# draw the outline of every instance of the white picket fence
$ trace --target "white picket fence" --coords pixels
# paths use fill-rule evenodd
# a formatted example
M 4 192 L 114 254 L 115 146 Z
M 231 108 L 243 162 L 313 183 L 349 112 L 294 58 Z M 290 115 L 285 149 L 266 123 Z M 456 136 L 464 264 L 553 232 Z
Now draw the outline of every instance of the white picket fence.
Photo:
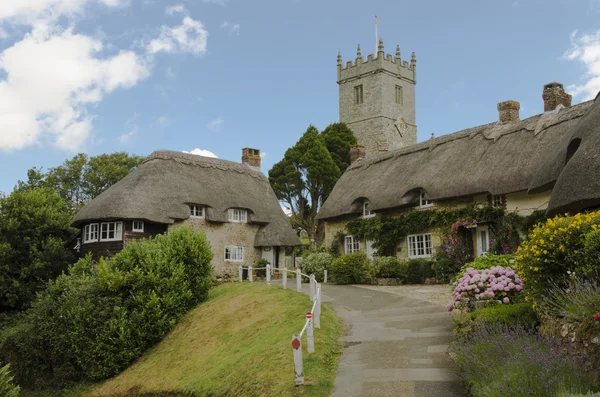
M 293 355 L 296 385 L 304 385 L 302 350 L 302 337 L 306 332 L 307 350 L 309 354 L 315 352 L 314 341 L 314 332 L 313 328 L 320 328 L 321 306 L 321 283 L 317 282 L 314 274 L 308 275 L 301 273 L 301 269 L 298 268 L 294 271 L 290 271 L 296 275 L 296 290 L 302 293 L 302 277 L 309 279 L 309 294 L 310 298 L 313 303 L 311 310 L 306 313 L 306 320 L 302 329 L 299 334 L 292 335 L 292 343 L 291 341 Z M 254 282 L 253 272 L 257 270 L 266 270 L 266 282 L 269 286 L 273 275 L 276 270 L 282 273 L 282 287 L 287 290 L 287 284 L 288 268 L 276 269 L 268 265 L 264 268 L 254 268 L 250 266 L 247 267 L 249 281 Z M 243 282 L 243 267 L 239 266 L 239 281 Z M 325 270 L 324 277 L 324 282 L 327 282 L 327 273 Z

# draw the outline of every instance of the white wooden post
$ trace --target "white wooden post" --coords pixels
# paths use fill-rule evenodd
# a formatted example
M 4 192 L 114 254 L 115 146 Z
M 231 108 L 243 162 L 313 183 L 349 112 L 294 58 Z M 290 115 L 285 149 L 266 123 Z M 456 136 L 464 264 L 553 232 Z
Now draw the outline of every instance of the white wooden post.
M 294 364 L 295 376 L 295 385 L 303 385 L 304 383 L 303 369 L 301 341 L 300 337 L 295 333 L 292 338 L 292 344 Z
M 320 325 L 321 305 L 321 285 L 317 283 L 316 291 L 316 295 L 317 303 L 315 307 L 314 320 L 314 327 L 320 329 Z
M 239 267 L 239 281 L 242 282 L 243 280 L 243 269 L 241 265 Z
M 327 270 L 324 270 L 324 283 L 327 283 L 327 279 L 328 273 L 327 275 Z
M 268 263 L 266 266 L 266 284 L 269 285 L 271 284 L 271 267 Z
M 302 269 L 298 268 L 296 270 L 296 283 L 297 291 L 300 292 L 302 291 L 301 280 L 301 270 Z
M 310 275 L 310 279 L 309 292 L 311 301 L 315 301 L 316 290 L 315 285 L 316 287 L 316 280 L 314 274 L 312 274 Z
M 287 267 L 285 267 L 283 268 L 282 285 L 285 290 L 287 287 Z
M 307 335 L 307 352 L 310 353 L 314 353 L 315 349 L 314 348 L 314 337 L 313 322 L 312 313 L 308 312 L 306 316 L 309 321 L 308 320 Z
M 249 266 L 248 267 L 248 278 L 250 282 L 253 282 L 253 278 L 252 267 L 251 265 Z

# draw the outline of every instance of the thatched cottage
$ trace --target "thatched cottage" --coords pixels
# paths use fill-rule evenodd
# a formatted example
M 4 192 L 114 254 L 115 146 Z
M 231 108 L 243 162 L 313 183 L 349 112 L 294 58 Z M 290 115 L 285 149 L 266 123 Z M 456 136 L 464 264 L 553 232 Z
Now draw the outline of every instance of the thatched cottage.
M 390 78 L 407 83 L 402 71 L 408 64 L 400 62 L 398 49 L 396 58 L 386 57 L 381 44 L 379 54 L 365 62 L 359 54 L 355 63 L 349 61 L 345 69 L 338 54 L 338 83 L 340 87 L 340 119 L 349 123 L 357 136 L 359 144 L 351 149 L 351 165 L 343 174 L 319 212 L 318 219 L 325 221 L 325 242 L 328 246 L 343 233 L 343 252 L 365 251 L 369 257 L 373 255 L 370 241 L 363 241 L 347 232 L 347 225 L 351 220 L 381 215 L 393 217 L 411 211 L 432 208 L 446 209 L 475 204 L 496 206 L 527 216 L 536 210 L 547 210 L 551 213 L 582 210 L 600 206 L 600 99 L 571 106 L 571 96 L 564 91 L 561 83 L 546 84 L 542 92 L 544 112 L 520 121 L 518 101 L 509 101 L 498 103 L 499 117 L 497 121 L 428 140 L 416 144 L 416 129 L 398 128 L 406 125 L 405 119 L 414 120 L 414 90 L 396 90 L 404 96 L 385 95 Z M 429 258 L 442 240 L 435 228 L 404 237 L 396 249 L 397 256 L 404 258 Z M 474 224 L 471 230 L 475 255 L 486 255 L 490 245 L 490 232 L 488 223 Z M 373 119 L 398 120 L 377 130 L 369 129 Z M 414 56 L 409 68 L 416 75 Z M 365 107 L 369 98 L 363 94 L 371 91 L 371 102 Z M 417 84 L 414 76 L 409 84 Z M 355 95 L 354 100 L 342 97 Z M 353 91 L 348 86 L 360 87 Z
M 217 273 L 237 273 L 238 266 L 252 264 L 259 259 L 265 258 L 276 267 L 292 264 L 292 248 L 301 244 L 287 217 L 282 210 L 268 180 L 260 170 L 260 154 L 257 149 L 244 148 L 242 158 L 242 164 L 219 159 L 172 151 L 155 151 L 135 170 L 87 204 L 74 217 L 72 225 L 81 229 L 80 254 L 91 252 L 94 257 L 112 254 L 120 250 L 131 241 L 167 232 L 172 228 L 187 225 L 204 232 L 211 244 L 214 255 L 213 263 Z

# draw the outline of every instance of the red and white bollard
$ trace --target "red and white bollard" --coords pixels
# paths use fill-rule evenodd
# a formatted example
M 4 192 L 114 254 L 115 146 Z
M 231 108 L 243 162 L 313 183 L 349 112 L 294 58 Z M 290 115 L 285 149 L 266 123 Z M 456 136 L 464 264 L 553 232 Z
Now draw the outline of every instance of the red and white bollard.
M 306 318 L 309 322 L 308 321 L 307 334 L 307 352 L 310 353 L 314 353 L 315 350 L 314 345 L 314 339 L 313 324 L 312 313 L 307 311 Z
M 295 374 L 295 384 L 300 385 L 304 384 L 303 368 L 302 357 L 302 347 L 300 337 L 296 334 L 294 334 L 291 343 L 293 351 L 294 366 Z

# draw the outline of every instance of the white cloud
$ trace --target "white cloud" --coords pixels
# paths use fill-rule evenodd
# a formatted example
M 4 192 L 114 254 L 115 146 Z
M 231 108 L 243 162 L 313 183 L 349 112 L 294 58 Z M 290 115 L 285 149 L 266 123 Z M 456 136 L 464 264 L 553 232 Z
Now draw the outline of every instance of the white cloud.
M 168 126 L 171 122 L 171 120 L 166 116 L 161 116 L 156 120 L 155 124 L 159 125 L 160 127 L 164 127 Z
M 571 85 L 566 89 L 571 92 L 573 96 L 580 97 L 584 100 L 592 99 L 597 95 L 600 90 L 600 29 L 593 34 L 579 36 L 576 30 L 571 35 L 572 48 L 563 55 L 569 60 L 576 60 L 582 62 L 586 68 L 586 72 L 582 78 L 584 81 L 581 85 L 575 84 Z
M 220 117 L 218 117 L 218 118 L 211 121 L 207 124 L 207 128 L 212 131 L 219 131 L 222 126 L 224 122 L 224 120 Z
M 0 81 L 0 149 L 10 150 L 19 149 L 48 139 L 61 149 L 77 150 L 91 134 L 93 117 L 87 114 L 86 105 L 100 102 L 106 94 L 120 88 L 131 87 L 147 76 L 149 72 L 143 59 L 131 51 L 122 51 L 115 55 L 103 58 L 98 56 L 103 47 L 101 42 L 85 35 L 73 33 L 71 29 L 63 30 L 45 25 L 40 32 L 36 27 L 20 41 L 0 53 L 0 69 L 6 73 L 6 78 Z
M 261 150 L 260 155 L 261 159 L 262 159 L 266 158 L 268 154 L 267 152 L 262 152 Z
M 280 203 L 281 208 L 283 211 L 288 217 L 292 215 L 292 212 L 290 208 L 286 205 Z
M 121 7 L 129 5 L 129 0 L 2 0 L 0 3 L 0 22 L 4 20 L 11 20 L 18 23 L 31 24 L 40 20 L 56 20 L 62 16 L 71 17 L 71 18 L 82 14 L 85 6 L 90 3 L 98 3 L 110 7 Z
M 190 151 L 183 151 L 183 153 L 187 153 L 201 156 L 214 158 L 218 158 L 215 154 L 210 151 L 202 149 L 197 148 Z
M 224 21 L 221 25 L 220 28 L 223 29 L 227 29 L 230 33 L 235 34 L 239 34 L 240 30 L 240 24 L 234 24 L 228 21 Z
M 188 10 L 182 5 L 184 4 L 175 4 L 177 5 L 173 5 L 166 7 L 165 12 L 166 14 L 171 16 L 177 13 L 182 13 L 187 15 L 188 14 Z
M 128 132 L 124 134 L 122 134 L 119 138 L 121 144 L 125 144 L 129 142 L 131 139 L 131 138 L 135 136 L 138 132 L 137 128 L 134 127 Z
M 182 24 L 173 28 L 162 25 L 159 38 L 152 40 L 147 46 L 147 51 L 151 54 L 155 54 L 161 52 L 171 53 L 180 52 L 190 52 L 197 55 L 206 52 L 208 32 L 200 21 L 195 20 L 188 16 L 183 19 Z

